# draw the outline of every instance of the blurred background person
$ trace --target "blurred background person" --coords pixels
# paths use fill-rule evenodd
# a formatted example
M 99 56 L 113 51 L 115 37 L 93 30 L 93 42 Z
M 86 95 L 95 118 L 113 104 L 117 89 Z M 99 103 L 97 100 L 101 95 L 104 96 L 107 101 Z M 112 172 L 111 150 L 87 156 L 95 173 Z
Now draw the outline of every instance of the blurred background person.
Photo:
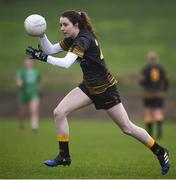
M 20 68 L 17 72 L 16 81 L 19 88 L 19 92 L 18 96 L 19 100 L 19 107 L 18 111 L 19 121 L 19 127 L 20 131 L 23 131 L 25 127 L 24 124 L 24 122 L 26 115 L 29 109 L 30 118 L 30 122 L 32 130 L 36 132 L 38 130 L 39 124 L 39 102 L 40 100 L 39 95 L 39 91 L 40 73 L 34 66 L 33 61 L 28 58 L 27 57 L 24 61 L 24 67 Z
M 153 51 L 149 51 L 147 55 L 148 63 L 142 70 L 140 74 L 139 84 L 143 87 L 143 93 L 144 113 L 144 121 L 146 124 L 146 128 L 149 134 L 152 135 L 153 133 L 153 127 L 155 121 L 157 125 L 157 138 L 161 138 L 162 136 L 162 127 L 164 116 L 163 110 L 165 93 L 168 89 L 169 85 L 169 81 L 165 70 L 159 63 L 159 58 L 157 53 Z

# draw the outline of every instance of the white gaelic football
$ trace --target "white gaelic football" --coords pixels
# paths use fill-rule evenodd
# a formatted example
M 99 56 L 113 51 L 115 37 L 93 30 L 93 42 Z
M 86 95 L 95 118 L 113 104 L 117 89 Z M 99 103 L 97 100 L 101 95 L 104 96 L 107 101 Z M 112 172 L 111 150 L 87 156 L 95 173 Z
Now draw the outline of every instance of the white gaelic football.
M 25 19 L 24 23 L 24 27 L 27 33 L 32 36 L 39 36 L 43 34 L 44 34 L 44 33 L 46 29 L 46 22 L 45 18 L 40 15 L 36 14 L 33 14 L 29 16 Z

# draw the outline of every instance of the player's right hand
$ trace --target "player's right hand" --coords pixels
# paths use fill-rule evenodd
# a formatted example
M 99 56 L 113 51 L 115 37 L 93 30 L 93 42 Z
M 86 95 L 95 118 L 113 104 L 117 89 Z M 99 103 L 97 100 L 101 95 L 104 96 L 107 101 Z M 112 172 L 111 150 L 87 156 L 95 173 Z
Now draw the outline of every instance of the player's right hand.
M 30 46 L 26 49 L 26 53 L 31 59 L 35 59 L 46 62 L 47 60 L 48 55 L 45 54 L 45 52 L 44 54 L 42 50 L 39 50 L 34 48 Z

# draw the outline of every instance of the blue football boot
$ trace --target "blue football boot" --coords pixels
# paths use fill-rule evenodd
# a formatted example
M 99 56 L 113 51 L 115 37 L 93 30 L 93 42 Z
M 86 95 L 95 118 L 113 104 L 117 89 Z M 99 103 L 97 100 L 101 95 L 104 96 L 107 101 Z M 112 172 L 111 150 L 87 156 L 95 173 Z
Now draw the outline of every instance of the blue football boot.
M 169 153 L 167 149 L 164 149 L 164 153 L 160 155 L 157 155 L 157 157 L 161 166 L 161 174 L 164 175 L 169 171 L 170 167 L 169 157 Z
M 63 157 L 59 154 L 54 160 L 48 160 L 44 161 L 44 164 L 50 167 L 54 167 L 60 165 L 67 166 L 65 165 L 69 166 L 71 164 L 71 160 L 70 156 L 68 157 Z

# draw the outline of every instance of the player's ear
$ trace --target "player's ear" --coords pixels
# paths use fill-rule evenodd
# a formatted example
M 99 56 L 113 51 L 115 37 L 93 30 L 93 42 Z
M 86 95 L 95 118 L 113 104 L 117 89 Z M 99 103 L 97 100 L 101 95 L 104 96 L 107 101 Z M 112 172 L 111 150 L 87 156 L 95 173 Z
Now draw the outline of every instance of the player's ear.
M 77 22 L 74 26 L 78 28 L 79 28 L 79 24 Z

